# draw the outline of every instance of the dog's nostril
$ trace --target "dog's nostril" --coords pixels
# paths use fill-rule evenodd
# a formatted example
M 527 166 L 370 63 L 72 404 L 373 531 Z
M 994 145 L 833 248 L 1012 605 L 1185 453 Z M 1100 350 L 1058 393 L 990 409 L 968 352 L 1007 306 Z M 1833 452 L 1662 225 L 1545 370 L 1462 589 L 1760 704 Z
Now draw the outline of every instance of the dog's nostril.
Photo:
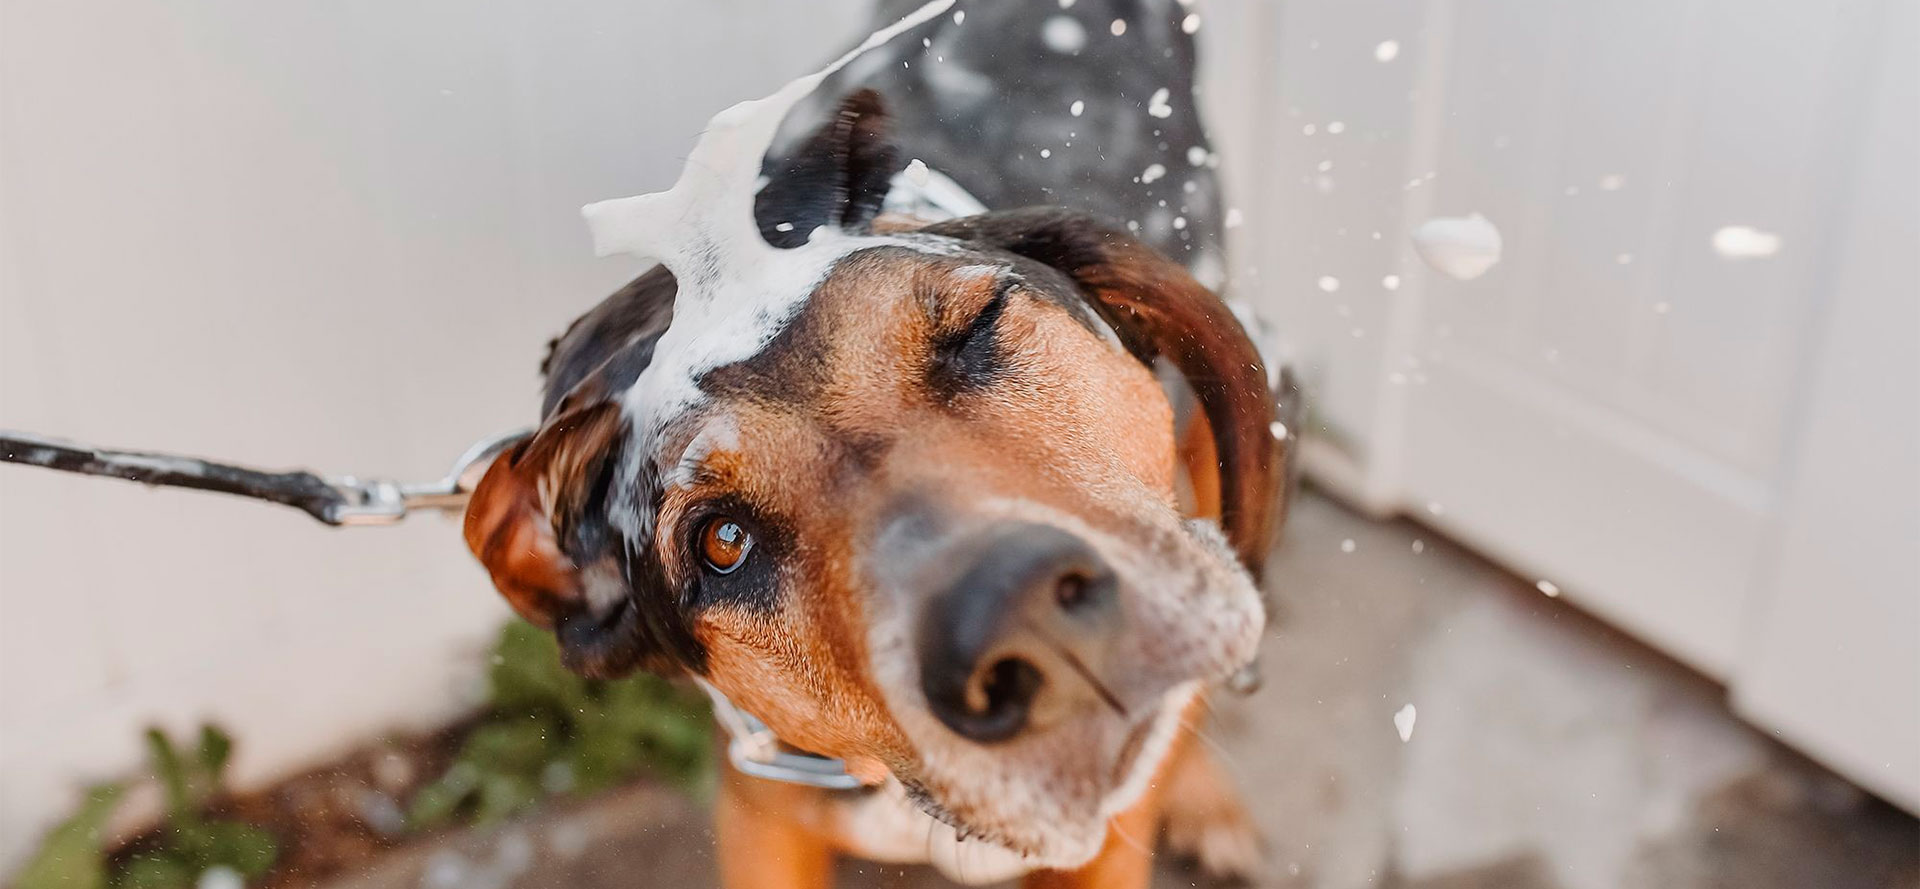
M 929 700 L 936 715 L 956 732 L 975 741 L 988 743 L 1009 739 L 1027 729 L 1032 708 L 1045 682 L 1043 674 L 1032 662 L 1020 657 L 1002 657 L 968 677 L 963 690 L 956 688 L 957 694 L 938 694 L 936 688 L 930 688 Z
M 1005 740 L 1025 732 L 1041 731 L 1088 706 L 1092 692 L 1082 689 L 1067 666 L 1097 662 L 1108 641 L 1120 625 L 1117 576 L 1083 539 L 1054 527 L 1009 522 L 957 551 L 966 561 L 959 572 L 942 577 L 921 615 L 918 641 L 921 685 L 933 715 L 958 734 L 983 744 Z
M 1088 599 L 1088 583 L 1086 578 L 1077 574 L 1070 574 L 1057 581 L 1055 588 L 1055 600 L 1062 608 L 1073 610 Z
M 1044 677 L 1037 668 L 1025 660 L 1017 658 L 1005 658 L 995 663 L 984 672 L 980 682 L 980 705 L 975 714 L 989 719 L 1019 717 L 1017 721 L 1024 722 L 1025 711 L 1030 707 L 1044 681 Z

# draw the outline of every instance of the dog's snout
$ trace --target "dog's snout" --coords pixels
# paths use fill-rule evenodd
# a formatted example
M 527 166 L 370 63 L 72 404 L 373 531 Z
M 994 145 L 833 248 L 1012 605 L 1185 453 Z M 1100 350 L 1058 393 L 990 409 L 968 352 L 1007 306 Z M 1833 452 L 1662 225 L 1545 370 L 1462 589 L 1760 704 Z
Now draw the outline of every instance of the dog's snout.
M 1000 741 L 1047 726 L 1084 705 L 1100 705 L 1106 696 L 1098 676 L 1107 644 L 1119 621 L 1118 586 L 1114 573 L 1085 540 L 1050 525 L 1007 522 L 954 550 L 955 570 L 941 573 L 950 580 L 927 598 L 918 641 L 923 689 L 933 714 L 954 731 L 977 742 Z

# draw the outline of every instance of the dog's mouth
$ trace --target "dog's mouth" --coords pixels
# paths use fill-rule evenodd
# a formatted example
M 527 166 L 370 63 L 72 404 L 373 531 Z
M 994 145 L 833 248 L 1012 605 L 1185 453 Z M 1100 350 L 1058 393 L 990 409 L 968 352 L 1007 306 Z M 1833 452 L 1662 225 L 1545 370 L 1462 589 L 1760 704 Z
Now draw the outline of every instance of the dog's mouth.
M 1011 501 L 993 521 L 952 528 L 927 551 L 876 547 L 899 557 L 888 565 L 919 566 L 895 575 L 876 569 L 868 655 L 871 672 L 911 752 L 893 769 L 918 809 L 959 835 L 1004 846 L 1037 866 L 1072 869 L 1092 857 L 1106 840 L 1108 821 L 1140 800 L 1172 750 L 1190 706 L 1203 686 L 1224 681 L 1254 658 L 1264 621 L 1260 595 L 1217 531 L 1175 519 L 1120 531 L 1026 501 Z M 1019 662 L 1026 682 L 1002 682 L 1002 665 Z
M 1089 758 L 1081 744 L 1062 745 L 1069 755 L 1054 762 L 1066 784 L 1080 791 L 1098 788 L 1094 799 L 1078 798 L 1079 805 L 1036 811 L 1006 810 L 994 794 L 962 799 L 955 789 L 969 786 L 986 775 L 898 776 L 908 798 L 922 813 L 953 830 L 956 841 L 984 842 L 1010 850 L 1038 866 L 1065 868 L 1076 867 L 1097 852 L 1105 836 L 1107 821 L 1134 803 L 1158 771 L 1183 725 L 1182 719 L 1200 687 L 1196 681 L 1169 692 L 1157 707 L 1143 708 L 1120 725 L 1107 727 L 1118 740 L 1105 745 L 1115 752 L 1074 780 L 1068 762 Z M 1068 789 L 1049 795 L 1045 783 L 1038 787 L 1009 787 L 1007 794 L 1034 796 L 1036 802 L 1057 803 L 1080 796 Z

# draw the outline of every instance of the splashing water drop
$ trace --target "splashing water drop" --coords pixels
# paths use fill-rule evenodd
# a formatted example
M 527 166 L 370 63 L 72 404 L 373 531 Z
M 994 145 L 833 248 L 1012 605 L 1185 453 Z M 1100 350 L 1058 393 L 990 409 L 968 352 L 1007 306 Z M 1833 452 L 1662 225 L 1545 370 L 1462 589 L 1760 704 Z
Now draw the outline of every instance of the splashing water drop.
M 1088 36 L 1084 27 L 1074 18 L 1064 15 L 1056 15 L 1047 19 L 1042 27 L 1041 34 L 1043 41 L 1051 51 L 1064 54 L 1072 54 L 1080 52 L 1087 44 Z
M 1733 225 L 1720 228 L 1712 236 L 1712 247 L 1721 257 L 1733 260 L 1741 260 L 1770 257 L 1779 251 L 1783 241 L 1779 235 L 1763 231 L 1744 225 Z
M 1414 730 L 1417 717 L 1417 711 L 1414 705 L 1410 703 L 1404 706 L 1394 713 L 1392 719 L 1396 732 L 1403 743 L 1409 742 Z
M 1155 91 L 1150 98 L 1147 109 L 1150 116 L 1161 119 L 1171 117 L 1172 109 L 1168 101 L 1170 97 L 1170 92 L 1168 88 L 1162 87 Z
M 1502 249 L 1502 239 L 1499 230 L 1479 213 L 1464 217 L 1444 217 L 1429 219 L 1414 232 L 1413 239 L 1417 253 L 1427 265 L 1457 280 L 1466 281 L 1480 277 L 1500 261 Z
M 1400 52 L 1400 45 L 1397 40 L 1388 39 L 1377 44 L 1374 50 L 1374 57 L 1378 62 L 1385 63 L 1394 60 Z

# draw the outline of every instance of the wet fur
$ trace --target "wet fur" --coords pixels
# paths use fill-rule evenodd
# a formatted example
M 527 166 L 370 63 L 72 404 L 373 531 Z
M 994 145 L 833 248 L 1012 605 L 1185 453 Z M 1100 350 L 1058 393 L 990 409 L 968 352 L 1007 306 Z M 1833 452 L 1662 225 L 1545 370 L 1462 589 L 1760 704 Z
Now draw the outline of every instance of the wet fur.
M 718 811 L 722 877 L 732 887 L 825 885 L 835 853 L 895 856 L 859 812 L 907 819 L 960 851 L 986 842 L 1027 855 L 1028 885 L 1145 886 L 1152 835 L 1164 814 L 1182 817 L 1172 836 L 1199 848 L 1244 848 L 1244 819 L 1182 727 L 1197 717 L 1194 689 L 1251 659 L 1262 623 L 1252 582 L 1271 538 L 1282 460 L 1268 428 L 1275 411 L 1262 360 L 1223 304 L 1179 267 L 1120 228 L 1079 212 L 1038 209 L 990 214 L 892 234 L 843 256 L 750 357 L 698 371 L 692 403 L 651 421 L 641 454 L 629 397 L 673 321 L 676 281 L 661 268 L 648 272 L 577 322 L 551 346 L 540 431 L 493 466 L 468 507 L 466 538 L 516 612 L 555 632 L 569 667 L 597 677 L 638 669 L 696 674 L 766 722 L 788 743 L 842 760 L 875 790 L 837 795 L 727 774 Z M 1127 621 L 1108 680 L 1117 715 L 1090 714 L 989 748 L 959 739 L 925 711 L 912 655 L 914 601 L 901 598 L 938 562 L 916 542 L 1012 520 L 1045 523 L 1082 537 L 1124 576 Z M 757 209 L 763 232 L 773 219 L 868 233 L 892 158 L 878 97 L 855 93 L 808 143 L 805 158 L 778 165 Z M 691 540 L 703 517 L 739 517 L 757 541 L 748 567 L 725 577 L 701 570 Z M 1198 396 L 1201 445 L 1176 440 L 1172 410 L 1150 364 L 1163 360 L 1180 369 Z M 1217 505 L 1218 526 L 1181 517 L 1174 492 L 1183 469 L 1205 508 Z M 1215 838 L 1240 830 L 1238 846 Z

